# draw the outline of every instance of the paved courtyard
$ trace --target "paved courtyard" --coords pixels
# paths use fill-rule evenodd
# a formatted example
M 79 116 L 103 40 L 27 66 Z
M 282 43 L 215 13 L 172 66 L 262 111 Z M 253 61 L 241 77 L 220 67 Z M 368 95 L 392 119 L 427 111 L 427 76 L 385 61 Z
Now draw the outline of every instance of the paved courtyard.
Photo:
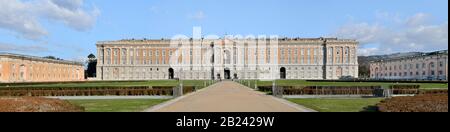
M 261 92 L 256 91 L 240 84 L 230 81 L 223 81 L 194 93 L 186 95 L 156 106 L 146 110 L 148 112 L 312 112 L 313 110 L 298 105 L 285 100 L 274 97 Z

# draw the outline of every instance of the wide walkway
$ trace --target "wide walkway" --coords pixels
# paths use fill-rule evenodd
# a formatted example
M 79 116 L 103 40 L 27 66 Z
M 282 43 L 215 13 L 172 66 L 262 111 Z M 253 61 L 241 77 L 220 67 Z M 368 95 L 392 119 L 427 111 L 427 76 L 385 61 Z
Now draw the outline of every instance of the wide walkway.
M 209 87 L 188 95 L 180 97 L 162 104 L 152 107 L 145 111 L 149 112 L 311 112 L 312 110 L 287 101 L 286 100 L 277 98 L 254 90 L 237 83 L 229 81 L 225 81 L 213 85 Z

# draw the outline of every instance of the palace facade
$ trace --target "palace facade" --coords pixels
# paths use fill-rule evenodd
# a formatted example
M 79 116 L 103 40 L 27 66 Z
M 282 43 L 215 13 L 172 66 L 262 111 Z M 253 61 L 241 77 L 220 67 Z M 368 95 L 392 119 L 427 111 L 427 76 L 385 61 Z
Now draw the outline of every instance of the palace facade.
M 313 80 L 338 79 L 345 76 L 358 77 L 358 71 L 357 50 L 358 42 L 354 40 L 350 40 L 333 38 L 296 38 L 268 39 L 226 39 L 199 39 L 177 40 L 134 40 L 102 41 L 97 43 L 98 62 L 97 67 L 97 78 L 100 80 L 158 80 L 173 79 L 194 80 L 227 79 L 258 79 L 262 80 L 277 79 L 309 79 Z
M 82 63 L 70 61 L 58 60 L 49 59 L 38 57 L 25 55 L 6 53 L 0 53 L 0 82 L 5 83 L 28 82 L 49 82 L 72 81 L 84 81 L 84 67 Z
M 448 49 L 443 51 L 439 51 L 428 53 L 424 53 L 420 55 L 409 56 L 401 58 L 392 59 L 376 61 L 370 63 L 370 73 L 372 79 L 381 79 L 404 80 L 448 80 Z

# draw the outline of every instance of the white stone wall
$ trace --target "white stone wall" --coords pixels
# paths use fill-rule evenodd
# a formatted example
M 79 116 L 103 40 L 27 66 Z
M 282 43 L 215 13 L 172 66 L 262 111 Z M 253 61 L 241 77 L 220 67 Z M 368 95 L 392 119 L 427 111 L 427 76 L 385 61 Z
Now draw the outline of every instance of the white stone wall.
M 281 79 L 280 69 L 286 68 L 286 79 L 309 79 L 313 80 L 334 79 L 338 79 L 343 76 L 347 76 L 358 77 L 358 66 L 356 53 L 357 45 L 357 41 L 347 40 L 304 39 L 306 40 L 281 40 L 277 49 L 269 48 L 269 50 L 255 50 L 253 46 L 260 48 L 261 45 L 247 45 L 243 48 L 218 44 L 216 42 L 215 47 L 221 47 L 221 50 L 214 49 L 215 61 L 214 65 L 203 65 L 202 63 L 209 61 L 210 58 L 204 57 L 205 51 L 185 48 L 178 52 L 184 56 L 181 56 L 182 64 L 188 64 L 182 67 L 171 66 L 169 63 L 155 62 L 139 62 L 144 60 L 138 58 L 148 57 L 154 53 L 144 51 L 144 55 L 139 51 L 143 49 L 161 49 L 167 53 L 170 45 L 167 41 L 126 41 L 100 42 L 97 46 L 98 59 L 97 70 L 97 77 L 101 80 L 162 80 L 169 79 L 169 68 L 174 69 L 174 78 L 178 78 L 188 80 L 206 80 L 211 79 L 211 69 L 214 68 L 214 78 L 217 78 L 217 74 L 221 74 L 221 79 L 224 79 L 225 69 L 229 69 L 231 78 L 236 74 L 239 79 Z M 229 56 L 223 55 L 224 51 L 232 54 Z M 201 46 L 209 46 L 209 41 Z M 227 62 L 225 58 L 230 58 L 231 60 Z M 202 64 L 196 66 L 197 62 Z M 329 48 L 334 48 L 330 51 L 329 52 Z

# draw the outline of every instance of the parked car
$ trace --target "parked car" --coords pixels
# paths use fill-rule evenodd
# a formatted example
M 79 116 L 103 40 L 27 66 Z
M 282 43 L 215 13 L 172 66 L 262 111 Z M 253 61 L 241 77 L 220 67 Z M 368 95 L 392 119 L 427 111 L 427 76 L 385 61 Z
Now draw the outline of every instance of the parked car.
M 339 78 L 341 79 L 339 80 L 352 80 L 357 79 L 352 76 L 343 76 Z

